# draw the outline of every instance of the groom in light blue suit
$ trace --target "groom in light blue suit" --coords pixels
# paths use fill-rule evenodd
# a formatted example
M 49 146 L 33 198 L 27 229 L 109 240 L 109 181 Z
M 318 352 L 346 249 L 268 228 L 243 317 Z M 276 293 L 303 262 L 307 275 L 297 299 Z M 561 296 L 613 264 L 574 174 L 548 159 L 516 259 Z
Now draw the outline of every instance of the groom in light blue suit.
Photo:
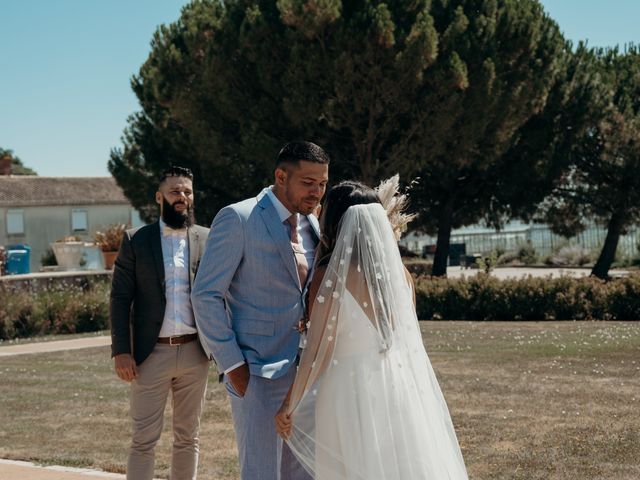
M 278 441 L 275 429 L 274 418 L 293 381 L 300 338 L 297 328 L 304 312 L 304 292 L 320 234 L 317 220 L 313 213 L 324 194 L 328 180 L 329 157 L 321 147 L 309 142 L 292 142 L 281 148 L 276 163 L 274 185 L 265 189 L 257 196 L 221 209 L 214 219 L 191 297 L 196 321 L 205 352 L 216 361 L 230 395 L 242 480 L 277 480 L 279 467 L 282 480 L 310 478 L 284 445 L 282 459 L 278 459 Z

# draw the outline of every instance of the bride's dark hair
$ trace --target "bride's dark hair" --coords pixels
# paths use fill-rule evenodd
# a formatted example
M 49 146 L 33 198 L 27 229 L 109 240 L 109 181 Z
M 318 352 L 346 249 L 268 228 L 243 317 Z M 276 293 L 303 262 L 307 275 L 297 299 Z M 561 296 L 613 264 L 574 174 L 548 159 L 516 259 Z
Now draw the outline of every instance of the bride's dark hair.
M 334 248 L 340 226 L 341 219 L 348 208 L 355 205 L 377 203 L 381 203 L 380 199 L 375 191 L 371 188 L 359 182 L 350 180 L 341 182 L 331 188 L 326 197 L 321 214 L 320 225 L 322 234 L 320 246 L 317 255 L 317 265 L 327 265 Z

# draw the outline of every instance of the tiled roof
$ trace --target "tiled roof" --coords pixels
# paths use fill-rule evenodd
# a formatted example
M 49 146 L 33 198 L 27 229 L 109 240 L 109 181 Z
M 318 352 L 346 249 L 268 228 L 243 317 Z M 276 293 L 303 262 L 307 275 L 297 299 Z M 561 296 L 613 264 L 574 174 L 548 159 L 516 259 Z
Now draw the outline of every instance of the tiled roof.
M 126 204 L 130 203 L 112 177 L 51 177 L 29 176 L 0 176 L 0 207 L 63 205 L 87 205 Z

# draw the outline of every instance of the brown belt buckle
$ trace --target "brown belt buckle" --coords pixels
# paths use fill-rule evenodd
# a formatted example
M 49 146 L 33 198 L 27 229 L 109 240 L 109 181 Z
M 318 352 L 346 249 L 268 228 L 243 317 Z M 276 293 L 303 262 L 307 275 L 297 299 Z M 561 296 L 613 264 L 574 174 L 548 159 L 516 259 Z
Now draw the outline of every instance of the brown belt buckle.
M 174 338 L 179 340 L 181 337 L 182 336 L 172 336 L 170 337 L 169 338 L 169 345 L 172 346 L 180 345 L 179 341 L 177 342 L 179 343 L 173 343 Z

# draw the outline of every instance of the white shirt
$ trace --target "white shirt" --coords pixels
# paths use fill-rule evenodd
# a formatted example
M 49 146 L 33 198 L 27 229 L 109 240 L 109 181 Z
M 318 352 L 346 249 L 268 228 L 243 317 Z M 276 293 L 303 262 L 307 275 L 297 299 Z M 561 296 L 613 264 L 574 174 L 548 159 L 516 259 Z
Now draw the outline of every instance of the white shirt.
M 196 333 L 195 322 L 190 299 L 189 260 L 189 250 L 188 239 L 186 231 L 181 232 L 175 231 L 168 235 L 164 234 L 166 224 L 161 219 L 159 220 L 165 279 L 165 289 L 166 305 L 164 318 L 159 337 L 166 337 Z

